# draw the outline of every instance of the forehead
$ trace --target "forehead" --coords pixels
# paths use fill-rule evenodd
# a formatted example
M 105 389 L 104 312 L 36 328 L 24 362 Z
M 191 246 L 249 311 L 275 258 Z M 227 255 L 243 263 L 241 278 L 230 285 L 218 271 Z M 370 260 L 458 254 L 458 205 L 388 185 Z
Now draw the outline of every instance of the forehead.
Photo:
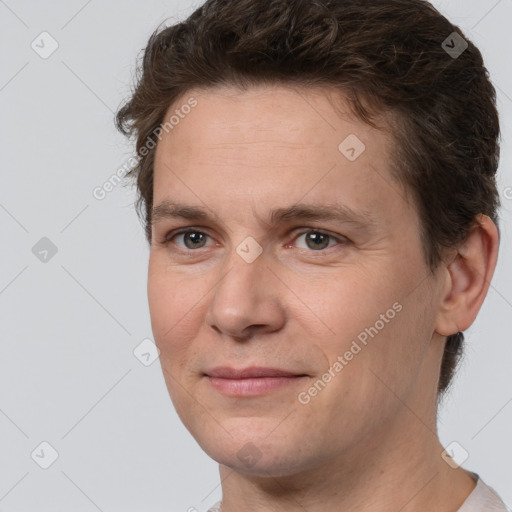
M 218 209 L 243 208 L 250 196 L 252 204 L 260 204 L 262 208 L 271 204 L 280 207 L 299 202 L 343 204 L 354 210 L 395 212 L 408 207 L 405 193 L 390 174 L 392 138 L 387 131 L 373 128 L 354 116 L 343 96 L 326 89 L 294 89 L 283 86 L 259 86 L 244 91 L 231 87 L 190 91 L 171 106 L 166 114 L 167 120 L 192 98 L 197 102 L 193 109 L 184 109 L 177 124 L 168 133 L 164 131 L 155 151 L 154 204 L 177 196 L 199 207 L 201 200 Z
M 156 155 L 162 150 L 182 146 L 183 150 L 192 147 L 221 152 L 248 152 L 250 143 L 257 152 L 257 145 L 283 149 L 282 156 L 287 157 L 292 150 L 296 155 L 305 150 L 318 149 L 338 158 L 340 154 L 338 146 L 349 134 L 366 141 L 372 140 L 365 150 L 383 157 L 387 151 L 391 137 L 383 130 L 376 130 L 356 117 L 353 113 L 346 98 L 331 88 L 310 88 L 279 85 L 266 86 L 260 85 L 244 91 L 231 85 L 207 89 L 192 89 L 169 107 L 164 120 L 172 118 L 180 122 L 164 135 Z M 270 157 L 260 150 L 258 163 Z M 193 97 L 196 104 L 193 109 L 185 108 Z M 176 116 L 182 110 L 189 112 L 180 119 Z

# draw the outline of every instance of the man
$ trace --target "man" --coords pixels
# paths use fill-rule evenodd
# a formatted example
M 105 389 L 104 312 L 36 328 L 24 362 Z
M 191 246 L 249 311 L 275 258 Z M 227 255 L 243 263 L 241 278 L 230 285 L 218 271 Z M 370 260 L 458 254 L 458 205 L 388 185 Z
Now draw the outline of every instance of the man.
M 211 511 L 435 511 L 439 512 L 506 511 L 505 505 L 478 476 L 459 467 L 439 442 L 436 425 L 437 401 L 448 388 L 463 345 L 463 332 L 473 323 L 487 292 L 496 264 L 498 248 L 496 173 L 499 129 L 494 92 L 478 49 L 438 12 L 423 0 L 210 0 L 182 23 L 155 32 L 149 40 L 134 96 L 118 111 L 117 126 L 126 134 L 136 134 L 139 164 L 128 176 L 137 178 L 139 211 L 144 217 L 150 252 L 148 291 L 152 327 L 170 396 L 180 418 L 205 452 L 220 464 L 223 498 Z

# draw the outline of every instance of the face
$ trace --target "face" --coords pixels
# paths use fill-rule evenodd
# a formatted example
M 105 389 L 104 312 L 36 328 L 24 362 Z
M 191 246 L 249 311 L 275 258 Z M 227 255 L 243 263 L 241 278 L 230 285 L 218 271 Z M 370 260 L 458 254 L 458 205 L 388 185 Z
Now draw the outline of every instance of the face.
M 260 474 L 289 475 L 341 457 L 357 457 L 363 442 L 377 443 L 396 429 L 402 404 L 397 395 L 423 408 L 419 386 L 430 379 L 434 388 L 435 375 L 424 375 L 434 329 L 439 286 L 425 264 L 416 209 L 390 175 L 392 139 L 385 131 L 373 129 L 350 114 L 343 97 L 320 90 L 262 86 L 245 91 L 229 88 L 195 90 L 169 109 L 166 119 L 192 96 L 198 103 L 157 145 L 154 173 L 154 211 L 148 281 L 148 293 L 152 327 L 170 397 L 184 425 L 212 458 L 234 469 Z

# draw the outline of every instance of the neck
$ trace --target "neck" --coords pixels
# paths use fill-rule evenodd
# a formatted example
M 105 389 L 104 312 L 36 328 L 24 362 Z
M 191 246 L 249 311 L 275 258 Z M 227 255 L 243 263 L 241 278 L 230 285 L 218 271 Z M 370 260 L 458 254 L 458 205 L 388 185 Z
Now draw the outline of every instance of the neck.
M 255 512 L 285 511 L 294 512 L 325 512 L 335 510 L 361 512 L 383 512 L 393 510 L 404 512 L 423 512 L 428 509 L 440 512 L 456 512 L 475 487 L 475 483 L 469 473 L 462 469 L 452 469 L 441 457 L 443 448 L 437 437 L 427 430 L 430 439 L 420 446 L 415 433 L 390 440 L 385 444 L 380 444 L 380 440 L 364 440 L 364 447 L 354 447 L 353 453 L 345 453 L 326 464 L 322 463 L 320 467 L 308 470 L 303 473 L 283 476 L 273 476 L 270 471 L 267 476 L 243 474 L 232 470 L 224 465 L 220 465 L 223 495 L 222 512 L 237 512 L 248 510 Z

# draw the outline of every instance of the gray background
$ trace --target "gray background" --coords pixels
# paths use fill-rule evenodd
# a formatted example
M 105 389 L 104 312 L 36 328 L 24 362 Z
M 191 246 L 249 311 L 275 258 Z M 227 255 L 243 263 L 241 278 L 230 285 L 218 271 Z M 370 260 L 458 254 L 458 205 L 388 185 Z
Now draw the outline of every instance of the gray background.
M 95 199 L 92 191 L 110 178 L 134 152 L 113 127 L 113 114 L 130 90 L 137 56 L 156 26 L 167 18 L 169 24 L 187 16 L 200 2 L 151 0 L 143 1 L 98 0 L 48 1 L 0 0 L 0 106 L 1 110 L 0 269 L 0 511 L 170 511 L 205 510 L 221 496 L 217 465 L 203 453 L 181 424 L 168 397 L 158 360 L 146 367 L 132 352 L 145 338 L 152 338 L 146 295 L 148 249 L 133 207 L 134 189 L 118 186 L 102 200 Z M 510 69 L 512 0 L 446 0 L 433 2 L 480 47 L 499 95 L 503 140 L 499 182 L 502 201 L 502 237 L 498 267 L 479 317 L 468 333 L 466 357 L 454 387 L 440 414 L 440 435 L 445 446 L 456 440 L 470 454 L 463 466 L 477 472 L 512 505 L 512 479 L 511 460 L 512 386 L 510 381 L 512 297 L 511 247 L 512 203 L 512 73 Z M 48 52 L 52 41 L 38 37 L 45 30 L 60 46 L 45 60 L 30 47 L 33 40 Z M 57 254 L 36 257 L 45 236 L 57 247 Z M 51 450 L 39 443 L 47 441 L 60 455 L 47 470 L 39 466 L 51 462 Z

